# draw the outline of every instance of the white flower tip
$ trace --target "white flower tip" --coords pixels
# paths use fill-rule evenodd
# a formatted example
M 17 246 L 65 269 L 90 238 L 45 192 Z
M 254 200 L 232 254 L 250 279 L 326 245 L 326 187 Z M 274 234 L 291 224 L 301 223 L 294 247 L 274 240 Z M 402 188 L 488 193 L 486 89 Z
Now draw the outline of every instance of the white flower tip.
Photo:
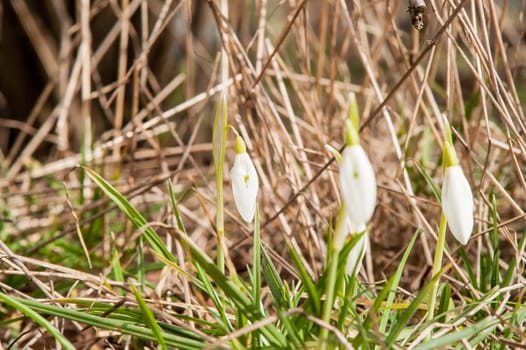
M 251 223 L 255 215 L 257 200 L 257 195 L 259 186 L 259 182 L 256 170 L 248 154 L 246 153 L 241 153 L 235 155 L 234 164 L 231 170 L 232 186 L 234 200 L 236 207 L 244 221 Z
M 247 211 L 249 210 L 243 211 L 244 210 L 239 211 L 242 218 L 245 222 L 250 223 L 252 222 L 255 215 L 255 209 L 254 207 L 254 211 Z
M 450 222 L 449 225 L 450 230 L 453 235 L 462 245 L 466 245 L 470 238 L 472 233 L 473 227 L 473 216 L 466 214 L 460 222 Z
M 473 227 L 473 195 L 469 184 L 460 166 L 453 166 L 446 168 L 442 191 L 442 209 L 447 220 L 452 235 L 463 245 L 467 244 L 472 233 Z
M 463 245 L 466 245 L 469 240 L 470 236 L 471 236 L 471 232 L 465 232 L 467 233 L 462 233 L 460 236 L 454 235 L 455 237 L 458 241 L 460 243 Z

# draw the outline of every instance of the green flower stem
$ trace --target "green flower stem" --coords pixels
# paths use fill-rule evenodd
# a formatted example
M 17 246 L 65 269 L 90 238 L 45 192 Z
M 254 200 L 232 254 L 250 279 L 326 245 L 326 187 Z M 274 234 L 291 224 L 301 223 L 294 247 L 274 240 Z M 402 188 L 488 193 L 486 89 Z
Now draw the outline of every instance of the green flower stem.
M 226 139 L 228 127 L 226 106 L 227 100 L 226 98 L 228 87 L 225 87 L 225 89 L 221 96 L 220 109 L 219 125 L 215 125 L 213 127 L 220 126 L 221 138 L 220 146 L 221 145 L 219 161 L 216 165 L 216 192 L 217 190 L 216 205 L 217 210 L 216 219 L 217 241 L 217 265 L 220 271 L 224 273 L 225 269 L 224 240 L 224 210 L 223 187 L 223 173 L 226 144 Z M 221 81 L 224 85 L 228 80 L 229 73 L 228 60 L 228 55 L 223 45 L 221 51 Z M 227 20 L 229 16 L 228 1 L 226 0 L 221 0 L 220 4 L 221 8 L 221 13 Z M 223 35 L 221 30 L 219 35 Z M 213 147 L 217 146 L 215 143 Z
M 334 235 L 332 242 L 330 254 L 328 262 L 328 279 L 326 280 L 325 291 L 325 301 L 322 312 L 322 320 L 326 323 L 330 323 L 330 316 L 333 309 L 335 296 L 335 288 L 339 254 L 341 249 L 341 245 L 337 243 L 342 240 L 340 235 L 345 234 L 344 229 L 345 221 L 346 217 L 345 212 L 345 206 L 342 204 L 339 212 Z M 321 343 L 320 349 L 323 350 L 327 349 L 328 343 L 327 337 L 328 335 L 328 330 L 326 327 L 322 327 L 319 334 L 319 340 Z
M 326 287 L 325 298 L 325 302 L 323 306 L 322 316 L 322 320 L 327 323 L 331 322 L 330 321 L 330 316 L 333 308 L 334 300 L 334 294 L 336 278 L 338 260 L 339 254 L 339 249 L 332 249 L 331 255 L 331 259 L 329 263 L 329 274 Z M 321 341 L 321 345 L 320 349 L 323 350 L 327 349 L 328 343 L 328 330 L 326 327 L 322 327 L 319 336 L 319 340 Z
M 225 267 L 225 260 L 223 248 L 224 242 L 224 207 L 223 190 L 223 186 L 222 165 L 220 170 L 216 175 L 216 192 L 217 190 L 216 203 L 217 210 L 216 219 L 217 241 L 217 265 L 220 271 L 224 273 Z
M 444 213 L 441 214 L 440 225 L 437 240 L 433 267 L 432 272 L 432 278 L 434 278 L 441 270 L 445 240 L 446 235 L 447 221 L 445 217 Z M 434 280 L 431 292 L 429 296 L 428 307 L 427 320 L 430 321 L 433 319 L 436 302 L 438 295 L 439 278 Z
M 225 257 L 223 249 L 224 243 L 224 208 L 223 185 L 224 164 L 226 148 L 226 140 L 228 128 L 227 117 L 226 94 L 221 94 L 214 119 L 213 138 L 213 152 L 216 180 L 216 206 L 217 210 L 216 217 L 217 247 L 217 266 L 223 273 L 225 269 Z

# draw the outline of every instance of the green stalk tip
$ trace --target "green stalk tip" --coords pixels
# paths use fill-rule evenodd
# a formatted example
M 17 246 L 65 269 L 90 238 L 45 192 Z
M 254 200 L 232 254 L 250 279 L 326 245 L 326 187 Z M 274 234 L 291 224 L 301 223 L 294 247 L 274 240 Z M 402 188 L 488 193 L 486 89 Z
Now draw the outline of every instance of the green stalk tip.
M 352 123 L 355 129 L 358 130 L 359 128 L 359 120 L 358 105 L 356 100 L 356 96 L 354 92 L 350 92 L 349 95 L 349 105 L 348 118 Z
M 445 141 L 451 143 L 449 144 L 453 144 L 453 141 L 451 128 L 448 120 L 446 115 L 444 113 L 443 115 L 444 127 L 445 137 Z
M 238 135 L 237 134 L 235 141 L 235 153 L 237 154 L 241 154 L 246 153 L 246 145 L 242 137 Z
M 349 146 L 356 145 L 360 143 L 358 129 L 354 127 L 353 122 L 349 119 L 345 120 L 345 124 L 344 139 L 347 146 Z
M 459 165 L 459 160 L 458 158 L 454 147 L 453 144 L 448 141 L 445 141 L 443 147 L 443 165 L 444 169 L 450 167 Z

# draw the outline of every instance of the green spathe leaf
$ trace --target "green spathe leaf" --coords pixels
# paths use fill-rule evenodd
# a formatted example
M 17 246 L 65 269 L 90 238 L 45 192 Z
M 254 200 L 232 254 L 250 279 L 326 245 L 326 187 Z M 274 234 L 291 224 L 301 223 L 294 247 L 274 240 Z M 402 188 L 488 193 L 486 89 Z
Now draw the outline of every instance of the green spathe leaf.
M 455 166 L 459 165 L 459 161 L 455 150 L 453 145 L 449 141 L 445 141 L 443 147 L 443 162 L 444 168 L 452 167 Z
M 238 154 L 246 153 L 246 145 L 243 139 L 240 135 L 237 135 L 235 141 L 235 153 Z
M 356 129 L 351 120 L 347 119 L 345 122 L 345 127 L 344 136 L 345 144 L 348 146 L 359 145 L 360 143 L 359 133 L 358 129 Z

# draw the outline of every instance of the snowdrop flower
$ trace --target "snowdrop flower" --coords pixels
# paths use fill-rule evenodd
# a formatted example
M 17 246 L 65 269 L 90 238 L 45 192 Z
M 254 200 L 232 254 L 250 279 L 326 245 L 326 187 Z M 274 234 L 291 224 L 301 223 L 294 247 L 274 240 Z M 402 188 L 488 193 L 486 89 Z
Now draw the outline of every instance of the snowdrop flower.
M 454 149 L 451 143 L 446 141 L 444 145 L 444 158 L 445 172 L 441 195 L 442 207 L 443 212 L 447 220 L 450 230 L 453 235 L 461 244 L 465 245 L 468 241 L 471 235 L 473 227 L 473 195 L 468 182 L 460 166 Z
M 252 221 L 255 215 L 257 194 L 258 192 L 259 182 L 255 168 L 251 159 L 246 151 L 246 147 L 242 138 L 238 135 L 235 141 L 235 154 L 234 164 L 231 170 L 232 187 L 235 204 L 242 218 L 248 223 Z
M 346 269 L 346 273 L 349 275 L 356 275 L 361 271 L 363 259 L 368 248 L 368 233 L 363 231 L 367 230 L 366 229 L 365 225 L 361 225 L 353 234 L 362 234 L 361 238 L 357 241 L 350 251 L 347 258 Z M 352 239 L 353 235 L 350 235 L 348 239 Z M 351 227 L 350 222 L 348 227 Z
M 342 154 L 343 159 L 340 165 L 340 186 L 342 195 L 347 211 L 348 216 L 355 227 L 366 224 L 371 218 L 375 208 L 376 202 L 376 181 L 373 167 L 369 159 L 357 138 L 357 131 L 349 120 L 346 121 L 346 141 L 347 145 Z

